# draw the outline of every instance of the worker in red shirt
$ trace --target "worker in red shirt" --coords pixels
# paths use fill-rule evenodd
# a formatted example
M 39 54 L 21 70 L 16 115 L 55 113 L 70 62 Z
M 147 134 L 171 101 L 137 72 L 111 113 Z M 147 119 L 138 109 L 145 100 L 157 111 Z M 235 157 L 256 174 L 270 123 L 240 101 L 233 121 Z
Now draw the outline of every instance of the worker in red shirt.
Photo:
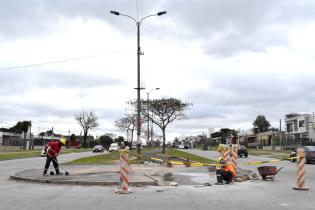
M 47 176 L 47 172 L 51 162 L 52 162 L 56 172 L 56 175 L 62 175 L 62 174 L 59 170 L 59 165 L 57 160 L 57 156 L 59 153 L 63 144 L 64 146 L 66 142 L 66 139 L 62 138 L 58 141 L 54 142 L 49 142 L 45 145 L 46 157 L 47 157 L 43 174 L 43 176 Z

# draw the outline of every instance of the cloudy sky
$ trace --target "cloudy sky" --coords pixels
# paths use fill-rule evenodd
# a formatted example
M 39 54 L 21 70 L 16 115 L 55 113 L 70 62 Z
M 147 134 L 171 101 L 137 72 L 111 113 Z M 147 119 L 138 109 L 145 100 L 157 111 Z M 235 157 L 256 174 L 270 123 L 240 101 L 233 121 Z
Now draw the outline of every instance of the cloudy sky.
M 147 18 L 141 25 L 141 47 L 144 54 L 141 58 L 141 82 L 147 92 L 159 86 L 160 90 L 150 92 L 150 98 L 158 98 L 164 96 L 175 97 L 194 104 L 187 114 L 189 119 L 172 124 L 167 129 L 167 140 L 172 140 L 175 136 L 207 133 L 207 128 L 217 128 L 226 127 L 243 130 L 250 129 L 257 115 L 264 114 L 275 128 L 284 114 L 293 112 L 308 113 L 315 111 L 315 11 L 315 1 L 308 0 L 147 0 L 0 0 L 0 127 L 12 127 L 17 121 L 33 120 L 33 131 L 37 133 L 54 127 L 57 132 L 66 134 L 70 131 L 79 134 L 81 129 L 74 120 L 73 114 L 83 110 L 95 112 L 101 124 L 92 134 L 115 133 L 119 134 L 113 122 L 122 117 L 128 107 L 126 102 L 136 98 L 136 50 L 136 25 L 127 17 L 110 15 L 109 10 L 115 10 L 133 17 L 137 19 L 166 10 L 168 15 Z M 146 93 L 142 90 L 142 97 L 146 98 Z

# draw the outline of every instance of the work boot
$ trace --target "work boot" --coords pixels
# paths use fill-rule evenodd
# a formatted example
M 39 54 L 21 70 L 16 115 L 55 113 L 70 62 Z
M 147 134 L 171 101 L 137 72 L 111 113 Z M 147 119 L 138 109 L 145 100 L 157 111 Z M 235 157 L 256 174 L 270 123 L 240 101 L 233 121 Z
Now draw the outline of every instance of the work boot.
M 217 176 L 217 183 L 216 181 L 215 185 L 223 185 L 223 180 L 221 176 L 219 176 L 221 175 Z
M 46 168 L 43 172 L 43 176 L 49 176 L 47 174 L 47 170 Z
M 55 168 L 56 174 L 57 175 L 63 175 L 63 173 L 59 171 L 59 168 Z

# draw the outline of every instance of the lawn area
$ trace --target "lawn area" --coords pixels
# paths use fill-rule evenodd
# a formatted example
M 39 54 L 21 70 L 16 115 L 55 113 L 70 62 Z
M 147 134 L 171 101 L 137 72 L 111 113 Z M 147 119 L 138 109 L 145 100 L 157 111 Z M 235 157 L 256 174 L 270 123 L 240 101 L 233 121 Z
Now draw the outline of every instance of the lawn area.
M 207 163 L 207 164 L 211 163 L 215 163 L 216 161 L 214 160 L 202 157 L 189 153 L 182 151 L 174 149 L 169 149 L 171 150 L 166 150 L 166 154 L 173 157 L 177 157 L 186 159 L 188 157 L 190 160 L 202 163 Z
M 90 157 L 86 157 L 74 160 L 74 161 L 68 162 L 65 164 L 74 165 L 101 165 L 112 164 L 116 161 L 120 160 L 120 153 L 118 152 L 110 152 L 110 153 L 94 156 Z M 136 150 L 132 150 L 129 154 L 129 159 L 131 164 L 140 164 L 144 162 L 145 161 L 150 161 L 150 158 L 145 156 L 139 155 L 136 154 Z M 146 148 L 141 151 L 146 151 L 155 150 L 151 148 Z
M 94 156 L 90 157 L 86 157 L 82 158 L 69 162 L 65 163 L 67 164 L 72 165 L 70 164 L 79 165 L 99 165 L 112 164 L 120 159 L 120 155 L 119 152 L 111 152 L 111 153 Z M 216 161 L 202 157 L 181 151 L 173 149 L 169 149 L 171 150 L 166 150 L 166 154 L 158 154 L 168 156 L 177 157 L 186 159 L 188 157 L 190 160 L 202 163 L 213 163 Z M 131 164 L 141 164 L 145 162 L 146 161 L 150 161 L 150 157 L 141 155 L 137 155 L 135 150 L 134 150 L 129 153 L 129 159 Z M 147 148 L 146 151 L 154 150 L 156 149 L 153 149 Z
M 114 163 L 115 160 L 119 160 L 120 158 L 120 153 L 118 152 L 111 152 L 111 153 L 94 156 L 81 158 L 77 159 L 73 161 L 68 162 L 65 164 L 72 165 L 103 165 L 110 164 Z
M 39 157 L 41 152 L 41 150 L 20 150 L 22 151 L 6 152 L 0 152 L 0 161 L 3 160 L 19 159 L 26 158 Z M 83 152 L 91 151 L 93 149 L 89 148 L 84 148 L 86 149 L 62 149 L 60 154 L 78 153 Z
M 17 159 L 23 158 L 38 157 L 40 156 L 40 150 L 34 150 L 32 151 L 24 151 L 12 152 L 0 153 L 0 160 L 4 160 Z
M 276 150 L 274 151 L 270 150 L 266 150 L 258 149 L 260 150 L 254 149 L 248 149 L 248 151 L 249 155 L 262 156 L 269 156 L 273 158 L 289 158 L 289 153 L 290 155 L 291 150 Z

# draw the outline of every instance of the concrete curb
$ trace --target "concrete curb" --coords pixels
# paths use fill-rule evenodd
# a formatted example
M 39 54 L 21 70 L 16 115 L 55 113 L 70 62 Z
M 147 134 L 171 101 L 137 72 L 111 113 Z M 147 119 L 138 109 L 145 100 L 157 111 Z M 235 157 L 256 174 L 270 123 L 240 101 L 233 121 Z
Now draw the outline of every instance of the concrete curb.
M 117 180 L 117 182 L 113 181 L 91 181 L 71 180 L 64 180 L 48 179 L 44 179 L 25 177 L 15 175 L 11 175 L 10 178 L 10 179 L 14 180 L 30 182 L 37 183 L 59 184 L 74 185 L 88 185 L 110 186 L 117 186 L 120 184 Z M 129 182 L 129 186 L 158 186 L 158 184 L 156 180 L 151 177 L 148 177 L 153 180 L 149 182 L 147 181 L 144 182 L 140 181 Z

